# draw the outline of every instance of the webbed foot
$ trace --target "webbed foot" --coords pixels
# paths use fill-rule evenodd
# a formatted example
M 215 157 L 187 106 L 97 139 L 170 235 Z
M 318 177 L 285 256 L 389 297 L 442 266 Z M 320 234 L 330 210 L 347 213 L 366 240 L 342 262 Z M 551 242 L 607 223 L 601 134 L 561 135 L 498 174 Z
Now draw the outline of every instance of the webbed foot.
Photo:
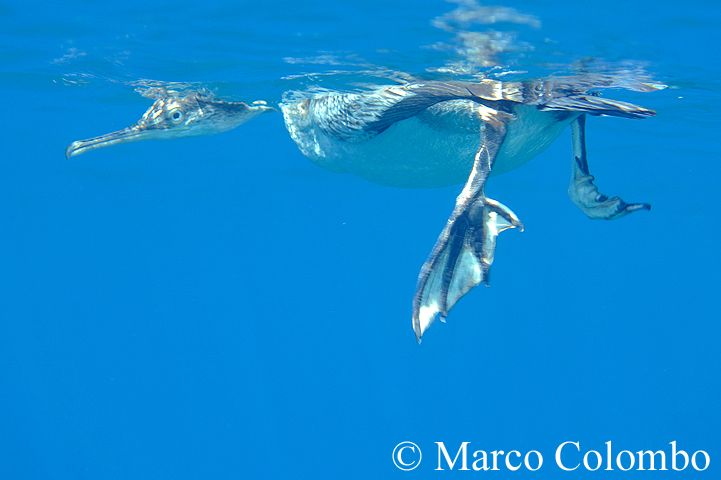
M 569 197 L 576 206 L 587 216 L 592 219 L 616 219 L 639 210 L 650 210 L 651 206 L 647 203 L 628 203 L 618 196 L 609 197 L 600 192 L 594 181 L 595 177 L 591 175 L 588 163 L 585 141 L 585 115 L 581 115 L 572 124 L 572 134 L 574 158 L 572 169 L 572 175 L 568 190 Z
M 482 196 L 473 200 L 454 212 L 427 261 L 421 271 L 413 307 L 413 328 L 419 343 L 423 334 L 438 315 L 443 323 L 449 311 L 463 295 L 481 283 L 488 284 L 490 268 L 493 263 L 497 236 L 503 231 L 516 228 L 523 232 L 523 226 L 519 219 L 509 208 L 497 201 Z
M 473 168 L 463 189 L 456 199 L 455 207 L 428 258 L 421 269 L 413 302 L 412 325 L 418 343 L 436 317 L 443 321 L 453 306 L 470 290 L 481 283 L 488 284 L 489 274 L 494 258 L 497 237 L 503 231 L 516 228 L 522 231 L 523 225 L 515 214 L 506 206 L 485 196 L 484 187 L 506 134 L 506 121 L 510 118 L 503 112 L 494 111 L 493 115 L 487 113 L 481 128 L 481 145 L 475 156 Z
M 587 216 L 592 219 L 605 219 L 607 220 L 619 218 L 633 212 L 640 210 L 651 210 L 651 205 L 647 203 L 628 203 L 621 198 L 617 196 L 610 197 L 600 192 L 594 181 L 594 177 L 591 175 L 575 174 L 569 186 L 568 194 L 573 203 Z

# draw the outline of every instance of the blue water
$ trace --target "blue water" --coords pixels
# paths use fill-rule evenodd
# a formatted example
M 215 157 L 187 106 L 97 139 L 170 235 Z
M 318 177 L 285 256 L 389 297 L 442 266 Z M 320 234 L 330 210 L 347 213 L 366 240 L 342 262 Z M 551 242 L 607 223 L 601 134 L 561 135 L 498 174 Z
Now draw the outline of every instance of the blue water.
M 719 181 L 721 170 L 719 141 L 721 12 L 718 2 L 512 2 L 516 20 L 462 25 L 454 31 L 500 32 L 497 54 L 465 62 L 461 78 L 484 72 L 522 78 L 586 68 L 638 68 L 670 88 L 654 93 L 619 92 L 609 95 L 657 109 L 658 117 L 641 121 L 593 117 L 587 124 L 591 167 L 604 192 L 654 204 L 652 209 L 613 222 L 589 221 L 566 198 L 571 156 L 568 132 L 526 167 L 492 179 L 488 194 L 513 208 L 526 225 L 525 233 L 507 232 L 499 240 L 491 288 L 476 288 L 453 309 L 446 325 L 436 322 L 417 346 L 409 322 L 416 275 L 450 213 L 460 186 L 425 190 L 389 188 L 318 168 L 301 155 L 286 133 L 280 114 L 262 116 L 232 132 L 214 136 L 123 145 L 65 160 L 67 143 L 131 125 L 149 105 L 131 86 L 139 80 L 186 82 L 210 88 L 228 99 L 279 101 L 284 91 L 314 87 L 348 89 L 403 76 L 445 78 L 441 69 L 465 57 L 456 34 L 432 22 L 459 6 L 438 1 L 225 2 L 7 3 L 0 5 L 0 84 L 3 96 L 2 171 L 0 178 L 0 479 L 18 479 L 551 478 L 718 478 L 721 449 L 721 362 L 719 358 Z M 667 449 L 671 440 L 687 451 L 706 450 L 713 460 L 707 472 L 561 472 L 554 466 L 554 448 L 566 440 L 600 451 L 609 439 L 617 449 Z M 540 450 L 546 462 L 540 472 L 434 472 L 437 440 L 455 447 L 468 440 L 472 450 Z M 423 463 L 414 472 L 399 472 L 391 461 L 393 447 L 404 439 L 416 442 L 424 452 Z

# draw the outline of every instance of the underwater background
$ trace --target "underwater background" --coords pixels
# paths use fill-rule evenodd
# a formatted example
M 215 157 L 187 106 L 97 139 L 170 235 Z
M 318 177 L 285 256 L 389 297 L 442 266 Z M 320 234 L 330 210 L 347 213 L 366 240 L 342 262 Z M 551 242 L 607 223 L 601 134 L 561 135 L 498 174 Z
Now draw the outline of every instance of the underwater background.
M 721 422 L 719 183 L 721 172 L 718 111 L 721 107 L 721 4 L 712 1 L 662 2 L 655 1 L 456 3 L 438 1 L 118 2 L 73 2 L 0 3 L 0 85 L 3 94 L 0 223 L 0 479 L 395 478 L 718 478 Z M 446 220 L 461 186 L 427 189 L 392 188 L 321 169 L 302 156 L 285 130 L 280 113 L 266 114 L 224 135 L 115 146 L 66 160 L 63 151 L 71 141 L 122 128 L 137 120 L 151 102 L 135 93 L 136 86 L 180 82 L 211 89 L 224 98 L 277 103 L 286 91 L 310 88 L 351 89 L 414 78 L 532 78 L 540 75 L 619 70 L 642 71 L 670 88 L 649 94 L 610 90 L 606 95 L 655 109 L 659 115 L 643 121 L 592 117 L 586 126 L 591 167 L 603 192 L 653 204 L 652 210 L 610 222 L 588 220 L 566 198 L 571 161 L 570 132 L 522 169 L 492 178 L 487 191 L 519 214 L 527 231 L 504 233 L 498 245 L 490 288 L 475 288 L 416 345 L 410 323 L 411 303 L 418 271 Z M 598 450 L 610 439 L 618 449 L 663 449 L 674 439 L 685 450 L 707 450 L 713 462 L 707 472 L 558 472 L 552 464 L 554 447 L 567 439 Z M 472 449 L 541 450 L 546 463 L 540 472 L 433 472 L 435 441 L 471 442 Z M 390 457 L 395 444 L 411 439 L 425 451 L 422 465 L 411 473 L 397 470 Z

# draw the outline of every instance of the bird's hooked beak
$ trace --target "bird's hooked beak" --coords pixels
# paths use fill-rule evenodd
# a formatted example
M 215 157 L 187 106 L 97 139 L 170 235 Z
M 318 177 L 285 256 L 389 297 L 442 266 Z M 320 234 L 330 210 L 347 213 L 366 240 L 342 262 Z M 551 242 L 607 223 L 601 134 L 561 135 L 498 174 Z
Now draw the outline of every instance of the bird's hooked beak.
M 148 135 L 148 130 L 140 124 L 136 124 L 129 127 L 113 132 L 88 139 L 75 141 L 70 144 L 66 150 L 66 158 L 68 159 L 72 157 L 86 152 L 92 150 L 122 143 L 126 143 L 143 139 Z

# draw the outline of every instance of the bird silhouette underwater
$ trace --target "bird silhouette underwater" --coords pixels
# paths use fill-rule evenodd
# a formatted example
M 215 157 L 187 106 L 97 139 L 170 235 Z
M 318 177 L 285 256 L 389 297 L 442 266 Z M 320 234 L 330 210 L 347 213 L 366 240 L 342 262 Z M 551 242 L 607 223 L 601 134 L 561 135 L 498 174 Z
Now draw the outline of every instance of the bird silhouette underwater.
M 568 190 L 570 199 L 589 219 L 617 219 L 635 211 L 651 209 L 647 203 L 629 203 L 618 197 L 601 194 L 590 171 L 586 149 L 585 130 L 587 116 L 611 116 L 638 119 L 654 116 L 656 112 L 633 104 L 601 97 L 598 90 L 613 88 L 647 92 L 663 89 L 665 85 L 625 76 L 590 74 L 513 82 L 486 79 L 475 82 L 453 81 L 433 81 L 375 87 L 363 92 L 295 92 L 279 103 L 288 133 L 303 154 L 318 165 L 388 185 L 425 187 L 465 182 L 447 222 L 419 273 L 412 309 L 412 326 L 418 342 L 437 316 L 443 321 L 459 299 L 480 283 L 487 284 L 499 233 L 512 229 L 523 230 L 523 224 L 512 210 L 484 193 L 489 176 L 519 167 L 540 153 L 570 125 L 573 146 L 572 175 Z M 274 111 L 264 100 L 250 103 L 221 100 L 207 90 L 177 90 L 155 86 L 140 92 L 155 101 L 135 124 L 115 132 L 71 143 L 65 152 L 68 158 L 99 148 L 134 141 L 204 135 L 229 131 L 261 114 Z

